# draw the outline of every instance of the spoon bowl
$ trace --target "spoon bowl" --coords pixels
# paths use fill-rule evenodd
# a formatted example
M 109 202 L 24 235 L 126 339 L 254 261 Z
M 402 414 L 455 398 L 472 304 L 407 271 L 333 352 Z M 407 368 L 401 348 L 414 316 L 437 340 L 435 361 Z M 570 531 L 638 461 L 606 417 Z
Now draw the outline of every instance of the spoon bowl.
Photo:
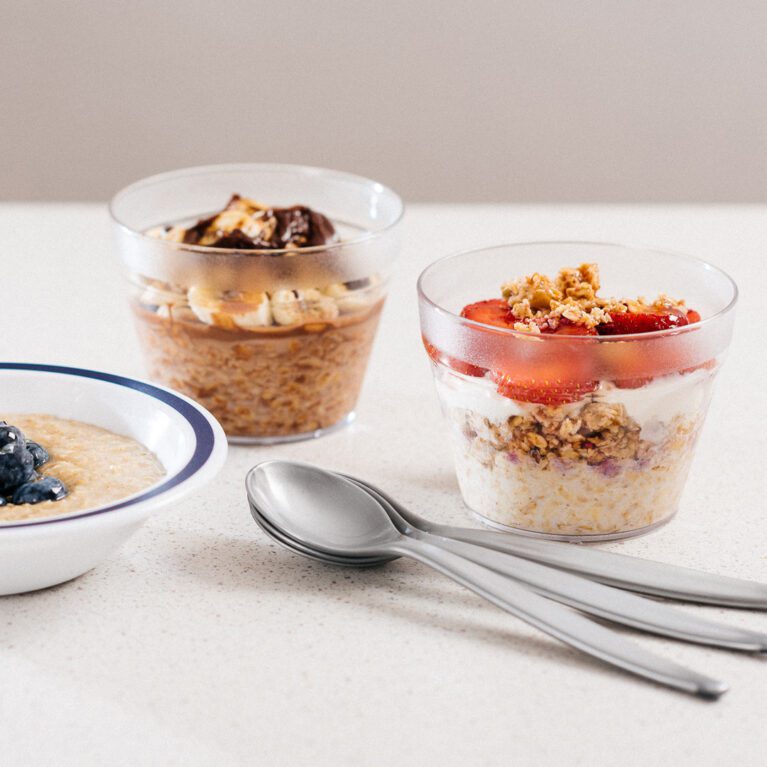
M 380 566 L 396 558 L 392 556 L 362 557 L 358 556 L 338 556 L 324 553 L 306 546 L 290 538 L 274 527 L 260 515 L 257 508 L 251 504 L 251 512 L 254 519 L 263 532 L 283 548 L 301 556 L 327 564 L 338 566 L 364 568 Z
M 370 493 L 345 478 L 306 464 L 276 460 L 261 462 L 251 469 L 246 478 L 247 493 L 251 506 L 270 527 L 310 550 L 338 557 L 368 558 L 386 556 L 401 541 L 402 536 L 385 509 Z

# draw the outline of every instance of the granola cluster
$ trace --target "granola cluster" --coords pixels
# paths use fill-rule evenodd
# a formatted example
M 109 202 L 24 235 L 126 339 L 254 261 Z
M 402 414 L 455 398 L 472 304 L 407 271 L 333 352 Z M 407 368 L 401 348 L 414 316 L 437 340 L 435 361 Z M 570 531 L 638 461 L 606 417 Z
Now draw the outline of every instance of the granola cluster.
M 489 440 L 494 450 L 507 452 L 511 459 L 527 455 L 544 469 L 553 459 L 582 461 L 590 465 L 611 466 L 610 462 L 628 459 L 640 461 L 647 456 L 649 445 L 640 438 L 641 426 L 630 417 L 622 403 L 589 402 L 573 408 L 536 407 L 530 410 L 529 414 L 513 416 L 500 425 L 483 418 L 483 432 L 491 434 Z
M 597 295 L 600 285 L 598 266 L 594 263 L 585 263 L 576 268 L 562 268 L 555 279 L 538 273 L 504 284 L 501 289 L 513 315 L 517 321 L 514 326 L 517 330 L 539 333 L 545 330 L 556 330 L 563 320 L 590 329 L 612 322 L 612 315 L 641 311 L 649 307 L 653 309 L 681 308 L 685 303 L 662 295 L 650 304 L 641 297 L 635 300 L 604 298 Z

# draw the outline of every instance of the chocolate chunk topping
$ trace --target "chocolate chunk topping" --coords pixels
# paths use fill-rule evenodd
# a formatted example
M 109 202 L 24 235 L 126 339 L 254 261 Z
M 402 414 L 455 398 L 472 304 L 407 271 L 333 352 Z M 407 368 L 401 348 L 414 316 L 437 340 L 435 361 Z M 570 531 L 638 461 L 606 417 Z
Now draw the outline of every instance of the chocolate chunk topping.
M 205 235 L 206 231 L 215 220 L 217 216 L 215 215 L 199 221 L 194 225 L 186 230 L 183 240 L 184 244 L 196 244 Z
M 270 250 L 319 246 L 332 242 L 337 238 L 334 226 L 328 218 L 306 206 L 297 205 L 285 208 L 265 208 L 258 203 L 234 193 L 221 213 L 202 219 L 184 231 L 183 240 L 185 244 L 203 244 L 211 247 L 228 248 L 243 250 L 265 249 Z M 242 211 L 241 217 L 234 216 L 235 222 L 225 215 L 228 211 Z
M 267 218 L 275 217 L 277 223 L 272 240 L 272 247 L 285 247 L 289 245 L 295 245 L 299 247 L 308 247 L 322 245 L 333 239 L 335 232 L 332 224 L 325 216 L 304 206 L 295 206 L 288 208 L 282 208 L 270 209 L 266 214 Z
M 255 242 L 253 238 L 249 237 L 239 229 L 236 229 L 221 236 L 213 245 L 213 247 L 228 248 L 250 250 L 262 247 Z

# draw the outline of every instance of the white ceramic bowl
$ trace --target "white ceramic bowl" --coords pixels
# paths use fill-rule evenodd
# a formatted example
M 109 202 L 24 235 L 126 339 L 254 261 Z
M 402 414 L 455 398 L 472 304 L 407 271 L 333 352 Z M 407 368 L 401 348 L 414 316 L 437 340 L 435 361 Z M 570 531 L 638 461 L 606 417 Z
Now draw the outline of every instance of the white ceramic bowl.
M 223 465 L 227 451 L 226 437 L 218 422 L 204 409 L 192 400 L 168 389 L 145 382 L 97 371 L 46 365 L 19 363 L 0 363 L 0 411 L 7 413 L 43 413 L 90 423 L 133 438 L 154 452 L 166 470 L 166 477 L 139 493 L 105 506 L 69 514 L 32 520 L 0 522 L 0 595 L 19 593 L 47 587 L 69 580 L 93 568 L 132 535 L 151 513 L 190 494 L 211 480 Z

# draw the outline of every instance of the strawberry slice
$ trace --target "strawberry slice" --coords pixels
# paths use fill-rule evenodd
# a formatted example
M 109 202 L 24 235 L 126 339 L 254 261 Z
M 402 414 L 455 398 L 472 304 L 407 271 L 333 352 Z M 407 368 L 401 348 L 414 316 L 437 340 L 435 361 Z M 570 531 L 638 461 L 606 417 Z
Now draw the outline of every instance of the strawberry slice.
M 487 371 L 485 369 L 443 354 L 444 364 L 448 365 L 450 368 L 459 373 L 467 376 L 476 377 L 483 377 Z
M 546 327 L 541 328 L 542 333 L 551 335 L 584 336 L 594 336 L 598 334 L 596 327 L 589 328 L 581 324 L 577 324 L 566 318 L 562 318 L 555 329 L 550 329 Z
M 614 380 L 613 383 L 618 389 L 638 389 L 652 382 L 654 378 L 650 377 L 636 377 L 634 378 L 629 378 Z
M 493 378 L 501 395 L 518 401 L 551 406 L 557 406 L 575 402 L 597 389 L 599 382 L 593 379 L 592 363 L 595 341 L 569 342 L 564 340 L 562 342 L 550 341 L 542 346 L 550 345 L 545 355 L 542 350 L 530 358 L 521 353 L 502 371 L 493 371 Z M 597 336 L 597 330 L 561 318 L 556 328 L 541 326 L 541 334 L 572 337 Z M 513 341 L 518 345 L 525 341 Z
M 683 375 L 689 374 L 701 369 L 711 370 L 715 370 L 717 364 L 715 359 L 711 359 L 707 361 L 696 366 L 685 368 L 679 371 L 680 374 Z
M 506 301 L 502 299 L 491 299 L 470 304 L 464 307 L 461 312 L 461 316 L 476 322 L 498 327 L 513 328 L 517 320 L 512 313 Z
M 621 314 L 617 313 L 612 314 L 612 321 L 598 326 L 598 334 L 603 335 L 614 335 L 644 333 L 685 326 L 690 322 L 686 313 L 678 309 L 654 309 L 646 306 L 645 311 L 637 312 L 629 311 Z
M 574 381 L 561 377 L 561 371 L 553 369 L 551 371 L 541 370 L 540 375 L 534 378 L 524 379 L 502 373 L 493 373 L 493 379 L 496 383 L 498 393 L 513 400 L 550 406 L 558 406 L 578 401 L 598 388 L 598 381 Z
M 518 357 L 519 351 L 515 352 L 506 369 L 514 372 L 494 371 L 492 376 L 501 395 L 518 401 L 553 406 L 576 402 L 597 388 L 599 381 L 593 381 L 583 367 L 589 365 L 588 350 L 579 348 L 579 343 L 577 348 L 563 347 L 547 362 L 525 360 L 525 355 Z M 495 327 L 513 328 L 517 321 L 506 302 L 501 299 L 491 299 L 466 305 L 460 315 L 471 320 Z M 562 318 L 554 329 L 547 324 L 541 325 L 541 333 L 549 335 L 576 336 L 593 336 L 597 334 L 596 329 L 589 329 Z M 510 349 L 516 349 L 520 341 L 509 338 Z
M 591 366 L 593 347 L 591 343 L 547 342 L 554 344 L 546 355 L 540 353 L 527 360 L 522 352 L 513 361 L 509 360 L 505 371 L 493 371 L 493 378 L 501 395 L 518 401 L 551 406 L 557 406 L 578 401 L 598 387 L 598 381 L 591 379 Z M 577 324 L 565 318 L 560 318 L 555 328 L 545 323 L 541 327 L 541 334 L 561 336 L 597 336 L 596 329 Z M 516 345 L 524 341 L 510 341 Z
M 668 309 L 659 310 L 646 307 L 646 311 L 612 315 L 612 323 L 600 326 L 599 333 L 605 335 L 614 335 L 625 333 L 643 333 L 685 326 L 700 321 L 701 316 L 696 310 Z M 652 350 L 640 343 L 628 345 L 622 352 L 623 362 L 615 367 L 620 376 L 612 380 L 616 387 L 623 389 L 633 389 L 640 388 L 652 382 L 654 376 L 646 374 L 648 367 L 652 368 L 651 362 L 657 354 L 661 355 L 658 361 L 661 369 L 660 376 L 673 370 L 673 360 L 669 360 L 667 352 L 657 351 L 651 356 L 647 356 Z M 642 372 L 641 375 L 631 375 L 632 371 Z M 679 373 L 688 372 L 680 369 Z
M 422 336 L 423 344 L 430 358 L 434 361 L 448 366 L 455 371 L 464 375 L 475 377 L 483 377 L 487 371 L 482 368 L 446 355 L 429 342 Z

